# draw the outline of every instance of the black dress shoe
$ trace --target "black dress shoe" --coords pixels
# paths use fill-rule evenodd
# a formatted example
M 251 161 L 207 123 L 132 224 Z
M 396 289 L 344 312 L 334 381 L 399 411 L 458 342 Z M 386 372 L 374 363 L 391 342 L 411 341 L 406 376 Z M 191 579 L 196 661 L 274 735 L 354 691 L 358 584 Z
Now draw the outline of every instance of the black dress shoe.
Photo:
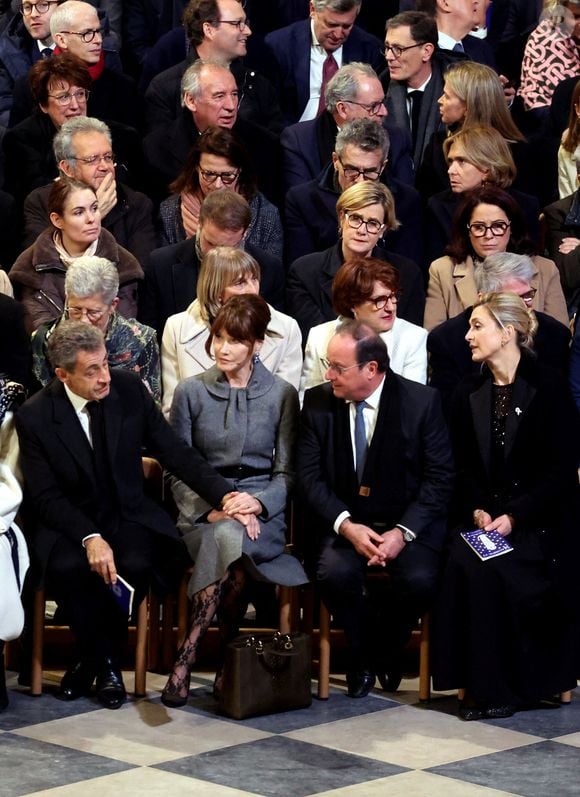
M 514 705 L 506 704 L 504 705 L 494 705 L 488 706 L 485 710 L 485 717 L 489 719 L 499 719 L 511 717 L 516 712 L 516 708 Z
M 347 674 L 348 696 L 352 698 L 362 698 L 367 696 L 374 686 L 375 682 L 375 674 L 370 671 L 363 670 L 361 671 L 354 671 Z
M 94 660 L 82 659 L 71 668 L 65 672 L 56 695 L 56 698 L 67 701 L 74 700 L 89 693 L 95 679 L 96 667 Z
M 382 690 L 386 692 L 396 692 L 399 688 L 402 677 L 402 671 L 379 672 L 377 676 Z
M 98 700 L 105 708 L 114 709 L 118 709 L 126 700 L 126 692 L 121 672 L 111 659 L 106 659 L 98 673 L 96 683 L 96 691 Z
M 476 705 L 468 705 L 460 704 L 458 712 L 459 717 L 465 721 L 471 721 L 483 719 L 486 715 L 484 708 Z

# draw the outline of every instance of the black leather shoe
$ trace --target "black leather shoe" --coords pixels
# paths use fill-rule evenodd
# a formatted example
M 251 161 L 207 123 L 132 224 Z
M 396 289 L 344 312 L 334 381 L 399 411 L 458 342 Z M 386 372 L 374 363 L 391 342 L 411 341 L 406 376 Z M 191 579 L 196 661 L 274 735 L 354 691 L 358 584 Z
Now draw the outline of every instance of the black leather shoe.
M 66 701 L 74 700 L 89 693 L 95 679 L 96 667 L 94 660 L 82 659 L 71 668 L 65 672 L 56 695 L 57 698 Z
M 396 692 L 399 688 L 402 677 L 402 672 L 392 670 L 394 671 L 380 672 L 377 675 L 382 690 L 386 692 Z
M 516 707 L 512 705 L 507 704 L 505 705 L 494 705 L 488 706 L 485 710 L 485 717 L 489 719 L 499 719 L 511 717 L 516 711 Z
M 361 698 L 366 697 L 375 685 L 375 675 L 372 671 L 363 670 L 361 671 L 354 671 L 347 674 L 348 696 L 352 698 Z
M 105 708 L 114 709 L 118 709 L 125 701 L 127 696 L 121 672 L 116 666 L 111 659 L 106 659 L 103 663 L 96 680 L 96 691 L 98 700 Z
M 476 705 L 468 705 L 460 704 L 458 712 L 459 717 L 465 721 L 471 721 L 483 719 L 486 716 L 485 709 Z

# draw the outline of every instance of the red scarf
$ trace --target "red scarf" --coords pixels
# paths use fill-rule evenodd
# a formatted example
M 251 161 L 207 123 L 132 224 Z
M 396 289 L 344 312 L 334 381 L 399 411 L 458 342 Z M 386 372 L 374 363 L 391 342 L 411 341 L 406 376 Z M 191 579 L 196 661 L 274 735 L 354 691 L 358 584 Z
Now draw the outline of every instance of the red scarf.
M 104 70 L 105 66 L 104 57 L 104 52 L 105 51 L 101 50 L 99 61 L 95 64 L 90 66 L 85 64 L 84 65 L 91 77 L 93 81 L 96 81 L 101 75 Z M 54 54 L 57 55 L 63 52 L 57 45 L 54 50 Z

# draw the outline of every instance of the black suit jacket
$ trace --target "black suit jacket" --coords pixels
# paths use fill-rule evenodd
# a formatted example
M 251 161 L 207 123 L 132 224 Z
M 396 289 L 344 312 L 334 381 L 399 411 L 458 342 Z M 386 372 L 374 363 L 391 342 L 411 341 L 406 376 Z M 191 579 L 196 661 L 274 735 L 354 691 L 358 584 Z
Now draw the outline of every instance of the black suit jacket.
M 168 317 L 176 313 L 184 311 L 197 296 L 197 282 L 201 265 L 195 248 L 195 237 L 184 241 L 154 250 L 144 264 L 145 278 L 139 294 L 139 320 L 156 329 L 160 340 Z M 277 309 L 284 310 L 284 273 L 282 263 L 266 252 L 250 244 L 245 244 L 245 250 L 259 262 L 261 274 L 260 293 L 266 301 Z
M 8 375 L 13 380 L 27 386 L 31 376 L 30 369 L 31 365 L 30 358 L 30 338 L 25 329 L 23 306 L 14 299 L 0 292 L 0 373 Z
M 580 237 L 580 225 L 571 224 L 566 221 L 574 200 L 577 196 L 578 192 L 572 195 L 549 205 L 544 210 L 545 240 L 548 256 L 553 259 L 560 272 L 561 282 L 568 305 L 577 307 L 580 302 L 580 246 L 576 248 L 567 254 L 563 254 L 558 250 L 564 238 L 569 237 Z
M 360 496 L 354 467 L 349 420 L 349 406 L 344 400 L 334 396 L 329 382 L 305 392 L 298 446 L 297 470 L 299 490 L 308 507 L 308 524 L 318 533 L 331 533 L 336 518 L 344 511 L 350 512 L 354 521 L 377 527 L 379 523 L 385 531 L 400 523 L 415 532 L 422 543 L 435 550 L 441 550 L 445 536 L 447 503 L 451 494 L 453 470 L 447 430 L 436 391 L 387 371 L 375 429 L 367 455 L 361 484 L 368 488 L 368 495 Z
M 99 516 L 101 501 L 94 470 L 91 448 L 61 382 L 55 379 L 21 407 L 16 418 L 26 490 L 38 522 L 31 531 L 30 540 L 42 564 L 46 564 L 53 545 L 62 534 L 80 544 L 87 535 L 100 531 L 95 522 Z M 229 490 L 228 483 L 206 463 L 197 450 L 184 444 L 172 430 L 138 376 L 126 371 L 112 370 L 110 394 L 102 401 L 111 477 L 115 485 L 120 517 L 166 535 L 177 537 L 177 532 L 170 518 L 144 491 L 142 452 L 143 446 L 169 470 L 191 486 L 213 506 L 219 506 L 221 499 Z
M 473 362 L 470 350 L 465 338 L 469 328 L 469 321 L 473 307 L 469 307 L 461 313 L 437 326 L 429 334 L 427 340 L 427 348 L 430 355 L 430 385 L 440 390 L 445 400 L 449 398 L 457 385 L 463 378 L 471 374 L 475 376 L 481 371 L 481 364 Z M 566 326 L 547 314 L 537 311 L 538 328 L 534 341 L 534 349 L 538 357 L 538 361 L 557 370 L 564 376 L 568 373 L 570 332 Z

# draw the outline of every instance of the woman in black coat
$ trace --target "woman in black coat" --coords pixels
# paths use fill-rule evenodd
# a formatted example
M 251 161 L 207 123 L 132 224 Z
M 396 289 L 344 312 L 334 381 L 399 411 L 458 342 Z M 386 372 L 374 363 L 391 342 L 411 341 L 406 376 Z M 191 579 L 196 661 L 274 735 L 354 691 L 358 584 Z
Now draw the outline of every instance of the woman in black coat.
M 575 687 L 577 671 L 577 583 L 578 491 L 577 460 L 580 447 L 579 419 L 567 386 L 555 372 L 538 365 L 528 349 L 536 327 L 535 317 L 514 293 L 487 294 L 473 307 L 467 339 L 474 360 L 484 366 L 480 377 L 462 382 L 456 392 L 449 423 L 458 476 L 451 516 L 457 530 L 450 542 L 449 554 L 434 614 L 434 682 L 437 689 L 465 688 L 465 698 L 459 709 L 463 720 L 510 717 L 516 710 Z M 476 528 L 486 532 L 497 531 L 514 549 L 505 554 L 482 561 L 458 533 Z

